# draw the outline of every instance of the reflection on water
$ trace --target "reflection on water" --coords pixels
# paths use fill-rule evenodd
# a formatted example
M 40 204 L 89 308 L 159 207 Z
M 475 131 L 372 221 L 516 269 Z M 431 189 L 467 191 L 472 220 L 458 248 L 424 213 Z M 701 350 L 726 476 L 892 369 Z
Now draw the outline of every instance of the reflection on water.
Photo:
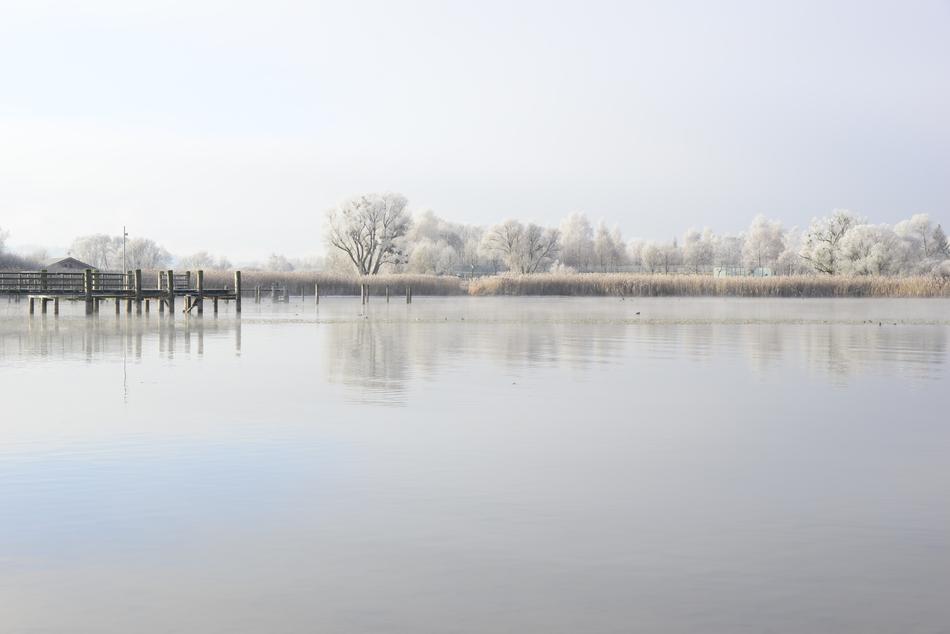
M 5 405 L 0 425 L 0 618 L 4 631 L 203 632 L 832 632 L 940 631 L 950 620 L 950 513 L 948 509 L 950 430 L 945 421 L 948 301 L 419 298 L 411 305 L 375 301 L 363 312 L 353 299 L 328 298 L 320 304 L 245 304 L 241 319 L 226 309 L 218 317 L 82 315 L 69 305 L 60 317 L 27 316 L 25 305 L 0 303 L 0 383 Z

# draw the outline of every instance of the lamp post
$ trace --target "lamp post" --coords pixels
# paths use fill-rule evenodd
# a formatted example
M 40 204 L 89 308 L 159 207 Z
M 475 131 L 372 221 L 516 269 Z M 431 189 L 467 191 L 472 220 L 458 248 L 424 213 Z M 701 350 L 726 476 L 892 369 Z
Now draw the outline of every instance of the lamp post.
M 127 270 L 126 255 L 126 239 L 128 235 L 127 231 L 125 226 L 123 226 L 123 233 L 122 237 L 123 241 L 123 266 L 122 270 L 124 274 Z

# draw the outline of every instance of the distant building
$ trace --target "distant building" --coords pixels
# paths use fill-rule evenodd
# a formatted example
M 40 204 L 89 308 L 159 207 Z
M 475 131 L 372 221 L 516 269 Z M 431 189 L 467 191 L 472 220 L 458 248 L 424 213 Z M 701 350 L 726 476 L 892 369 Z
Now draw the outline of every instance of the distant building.
M 68 256 L 67 257 L 54 259 L 45 263 L 43 268 L 48 271 L 56 272 L 81 271 L 87 269 L 98 270 L 98 268 L 72 257 Z

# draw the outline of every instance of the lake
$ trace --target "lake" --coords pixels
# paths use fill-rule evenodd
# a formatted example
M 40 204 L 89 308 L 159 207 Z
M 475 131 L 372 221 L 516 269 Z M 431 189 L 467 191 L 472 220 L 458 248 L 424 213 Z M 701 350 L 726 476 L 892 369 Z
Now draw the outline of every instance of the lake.
M 226 306 L 219 317 L 115 316 L 107 304 L 98 317 L 85 318 L 80 305 L 64 306 L 61 316 L 27 316 L 27 306 L 0 299 L 0 382 L 4 404 L 0 442 L 0 632 L 523 633 L 946 632 L 950 618 L 950 430 L 947 417 L 950 300 L 426 298 L 416 296 L 412 305 L 373 297 L 364 313 L 354 297 L 258 304 L 246 299 L 240 320 Z

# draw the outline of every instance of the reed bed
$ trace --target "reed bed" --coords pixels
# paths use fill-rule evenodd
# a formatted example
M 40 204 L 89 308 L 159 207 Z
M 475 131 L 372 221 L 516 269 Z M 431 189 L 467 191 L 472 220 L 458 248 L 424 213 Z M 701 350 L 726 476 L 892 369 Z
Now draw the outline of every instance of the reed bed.
M 867 276 L 824 276 L 810 275 L 763 277 L 718 277 L 702 275 L 604 273 L 545 274 L 527 275 L 501 275 L 476 279 L 469 283 L 468 290 L 471 295 L 549 295 L 574 296 L 696 296 L 761 297 L 950 297 L 950 278 L 935 276 L 897 277 Z
M 466 292 L 459 278 L 448 276 L 402 274 L 390 274 L 358 277 L 327 273 L 294 271 L 290 272 L 255 271 L 242 271 L 242 286 L 244 294 L 250 294 L 259 284 L 266 295 L 275 284 L 281 288 L 288 288 L 292 295 L 313 295 L 315 291 L 315 284 L 319 284 L 321 295 L 360 295 L 360 284 L 367 285 L 371 294 L 375 296 L 384 296 L 388 286 L 393 297 L 404 294 L 407 286 L 411 286 L 413 295 L 460 295 Z M 204 271 L 205 283 L 208 288 L 221 288 L 226 285 L 233 286 L 233 271 Z

